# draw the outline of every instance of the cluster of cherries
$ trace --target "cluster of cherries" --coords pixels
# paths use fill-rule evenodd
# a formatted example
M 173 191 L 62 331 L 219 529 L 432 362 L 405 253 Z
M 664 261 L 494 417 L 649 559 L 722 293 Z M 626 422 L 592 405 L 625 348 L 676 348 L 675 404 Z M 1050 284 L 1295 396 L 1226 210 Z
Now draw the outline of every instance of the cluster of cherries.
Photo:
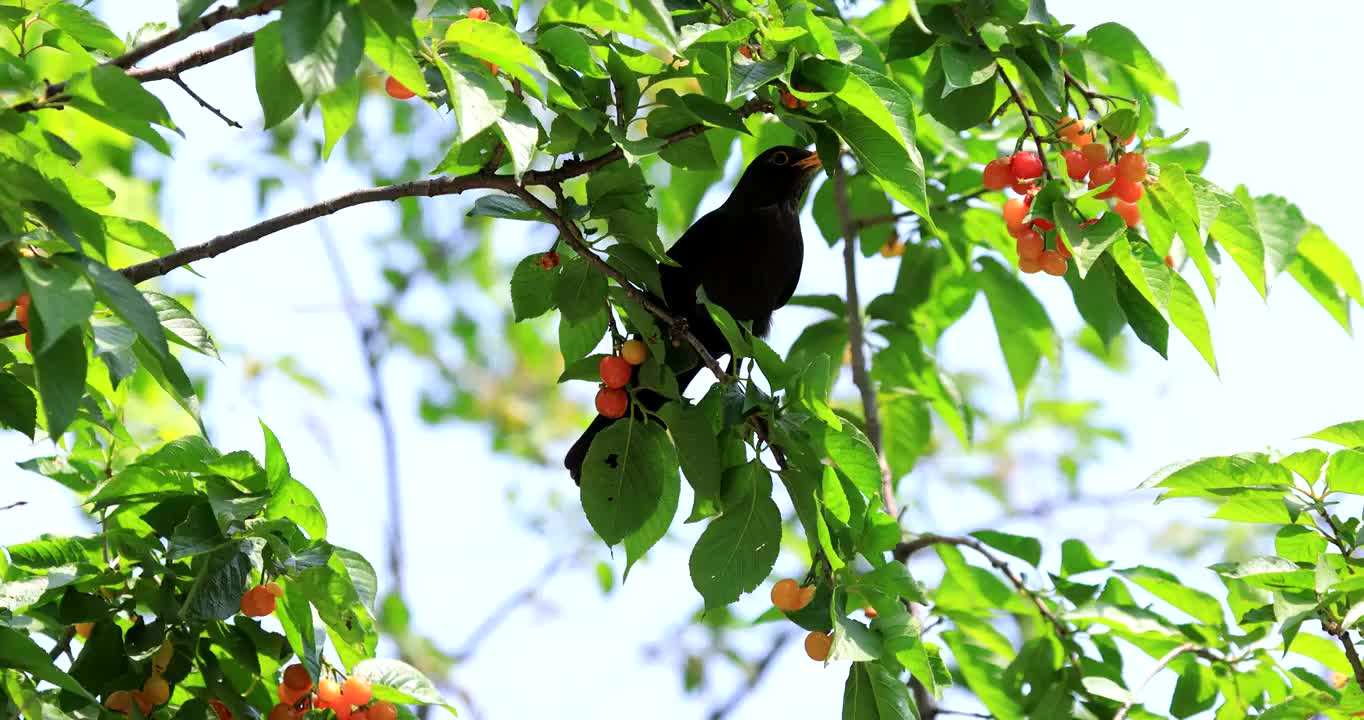
M 598 367 L 602 385 L 595 398 L 595 406 L 599 414 L 609 418 L 619 418 L 625 415 L 629 404 L 629 396 L 624 389 L 633 375 L 633 368 L 644 363 L 648 357 L 648 347 L 640 340 L 629 340 L 621 346 L 619 355 L 609 355 L 602 358 Z
M 391 76 L 385 81 L 385 90 L 392 97 L 399 100 L 406 100 L 415 96 L 415 92 L 405 86 L 395 78 Z M 488 21 L 490 16 L 487 10 L 481 7 L 475 7 L 467 12 L 466 18 L 478 21 Z M 483 61 L 493 75 L 495 76 L 500 72 L 497 65 L 488 61 Z
M 773 587 L 770 595 L 773 606 L 785 613 L 795 612 L 803 609 L 811 603 L 816 593 L 816 587 L 812 585 L 802 586 L 795 580 L 789 578 L 778 581 Z M 807 654 L 813 661 L 822 662 L 828 659 L 832 645 L 833 639 L 831 634 L 819 631 L 811 631 L 805 638 L 804 647 Z M 878 614 L 874 608 L 867 606 L 862 609 L 867 619 L 875 619 Z
M 315 690 L 313 680 L 306 668 L 296 663 L 285 669 L 282 681 L 278 687 L 279 704 L 274 706 L 268 716 L 268 720 L 298 720 L 307 709 L 332 710 L 339 720 L 396 720 L 397 710 L 393 704 L 385 701 L 373 701 L 373 692 L 370 683 L 354 675 L 341 683 L 325 678 L 317 682 Z
M 0 300 L 0 318 L 12 308 L 16 309 L 15 314 L 16 319 L 25 331 L 25 346 L 31 353 L 32 349 L 32 338 L 29 329 L 29 316 L 31 304 L 31 299 L 29 293 L 24 293 L 11 302 Z
M 1034 152 L 1018 151 L 1011 156 L 990 161 L 983 170 L 982 183 L 989 190 L 1011 189 L 1021 197 L 1008 199 L 1002 209 L 1010 235 L 1016 240 L 1020 271 L 1027 273 L 1045 272 L 1058 277 L 1065 274 L 1071 253 L 1058 237 L 1053 240 L 1053 249 L 1047 249 L 1045 234 L 1055 229 L 1054 223 L 1044 218 L 1028 219 L 1033 199 L 1039 188 L 1036 181 L 1044 171 L 1044 159 Z M 1091 190 L 1105 188 L 1094 197 L 1114 200 L 1114 210 L 1129 227 L 1135 227 L 1141 220 L 1137 203 L 1143 194 L 1149 164 L 1141 153 L 1115 150 L 1116 157 L 1110 155 L 1110 149 L 1103 143 L 1095 142 L 1093 129 L 1084 133 L 1081 123 L 1071 118 L 1062 118 L 1056 135 L 1073 146 L 1062 153 L 1068 179 L 1087 182 Z M 1130 144 L 1134 138 L 1129 138 L 1123 145 Z M 1094 224 L 1096 218 L 1082 224 Z
M 133 691 L 121 690 L 110 693 L 105 701 L 105 707 L 114 712 L 126 715 L 130 714 L 132 706 L 137 705 L 141 713 L 145 716 L 149 714 L 154 706 L 161 705 L 169 700 L 171 693 L 170 685 L 162 676 L 174 655 L 173 645 L 169 641 L 160 647 L 152 658 L 152 672 L 145 682 L 142 689 Z M 93 623 L 78 623 L 75 630 L 83 638 L 88 638 Z

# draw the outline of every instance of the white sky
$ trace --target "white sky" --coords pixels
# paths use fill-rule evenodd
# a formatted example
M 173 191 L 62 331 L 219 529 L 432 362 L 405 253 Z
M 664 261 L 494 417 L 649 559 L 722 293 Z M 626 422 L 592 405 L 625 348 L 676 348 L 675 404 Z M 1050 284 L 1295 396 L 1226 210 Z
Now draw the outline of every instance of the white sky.
M 1349 72 L 1356 62 L 1354 30 L 1364 18 L 1364 6 L 1331 0 L 1301 1 L 1288 13 L 1278 4 L 1229 0 L 1117 2 L 1051 1 L 1051 12 L 1082 29 L 1112 19 L 1135 30 L 1179 84 L 1185 106 L 1164 112 L 1164 126 L 1213 143 L 1209 177 L 1227 188 L 1245 182 L 1253 193 L 1282 193 L 1362 263 L 1351 135 L 1333 132 L 1361 114 L 1360 99 Z M 1218 381 L 1182 337 L 1172 337 L 1168 364 L 1134 342 L 1135 371 L 1121 378 L 1074 361 L 1067 382 L 1076 396 L 1105 399 L 1108 419 L 1128 430 L 1133 442 L 1084 474 L 1084 487 L 1105 494 L 1132 487 L 1157 468 L 1178 459 L 1276 446 L 1337 421 L 1364 417 L 1361 347 L 1286 277 L 1273 290 L 1267 308 L 1240 275 L 1229 269 L 1211 320 L 1223 377 Z M 173 285 L 202 291 L 201 315 L 220 343 L 268 357 L 292 353 L 338 393 L 325 404 L 289 385 L 273 381 L 244 392 L 240 363 L 206 367 L 216 373 L 207 413 L 219 447 L 260 449 L 257 416 L 273 427 L 288 452 L 295 475 L 315 489 L 329 517 L 332 542 L 359 550 L 383 570 L 380 445 L 362 401 L 367 386 L 314 230 L 303 226 L 197 266 L 207 280 L 180 273 Z M 702 718 L 711 703 L 683 695 L 676 665 L 645 662 L 640 647 L 658 639 L 698 604 L 684 564 L 696 527 L 688 527 L 685 540 L 662 544 L 622 589 L 603 599 L 588 569 L 561 576 L 548 587 L 545 608 L 519 610 L 454 677 L 473 696 L 483 717 Z M 480 427 L 424 427 L 415 417 L 416 368 L 399 361 L 386 368 L 403 451 L 410 602 L 417 625 L 445 648 L 459 647 L 476 622 L 559 551 L 522 527 L 504 497 L 511 486 L 537 498 L 545 487 L 572 488 L 559 467 L 537 468 L 490 454 L 487 434 Z M 179 246 L 254 222 L 251 184 L 208 173 L 209 161 L 255 142 L 203 112 L 169 83 L 152 84 L 188 136 L 169 171 L 163 222 Z M 1012 525 L 1009 529 L 1041 533 L 1045 562 L 1057 563 L 1061 539 L 1080 536 L 1102 556 L 1128 564 L 1163 562 L 1150 554 L 1144 537 L 1180 507 L 1062 514 L 1044 526 Z M 846 667 L 818 668 L 794 645 L 736 717 L 837 717 Z M 21 498 L 30 504 L 4 513 L 0 544 L 24 541 L 42 532 L 80 532 L 80 520 L 65 490 L 25 475 L 7 463 L 0 465 L 0 506 Z M 193 86 L 249 127 L 260 127 L 249 56 L 244 54 L 185 76 Z M 331 220 L 363 294 L 377 292 L 376 276 L 359 271 L 372 238 L 392 227 L 394 208 L 375 205 L 349 210 Z M 983 301 L 946 339 L 945 361 L 951 369 L 977 369 L 1005 377 Z M 803 293 L 841 291 L 838 261 L 809 224 Z M 969 496 L 941 505 L 940 531 L 965 531 L 995 511 L 982 497 L 975 514 Z M 1062 324 L 1073 328 L 1074 312 L 1062 284 L 1035 277 L 1029 280 Z M 362 180 L 333 160 L 317 177 L 320 196 L 357 188 Z M 142 4 L 100 3 L 118 32 L 130 31 L 148 11 Z M 784 349 L 804 325 L 804 310 L 778 313 L 773 344 Z M 891 264 L 867 262 L 861 276 L 865 298 L 888 286 Z M 510 226 L 499 237 L 517 257 L 534 249 Z M 297 192 L 273 197 L 270 215 L 307 203 Z M 741 603 L 739 613 L 755 617 L 765 606 L 765 590 Z M 43 453 L 4 439 L 0 458 Z M 1189 582 L 1215 590 L 1211 572 L 1194 569 Z M 175 2 L 149 4 L 160 17 L 173 22 Z M 756 652 L 766 641 L 753 631 L 743 645 Z M 593 559 L 611 559 L 605 549 L 593 549 Z M 570 509 L 566 525 L 583 525 Z M 429 166 L 444 152 L 432 146 Z

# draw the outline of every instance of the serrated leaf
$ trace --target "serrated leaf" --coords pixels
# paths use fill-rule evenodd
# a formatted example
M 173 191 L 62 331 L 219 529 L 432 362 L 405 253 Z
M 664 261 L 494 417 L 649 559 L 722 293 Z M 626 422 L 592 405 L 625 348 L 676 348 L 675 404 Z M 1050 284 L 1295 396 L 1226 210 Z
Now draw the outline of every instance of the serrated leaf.
M 168 332 L 171 340 L 181 345 L 211 357 L 218 358 L 219 354 L 215 343 L 207 330 L 186 307 L 173 297 L 152 291 L 143 291 L 142 294 L 155 312 L 160 325 Z
M 415 668 L 399 660 L 375 658 L 361 661 L 352 669 L 352 674 L 368 681 L 373 688 L 374 697 L 379 700 L 406 704 L 437 705 L 447 708 L 454 715 L 454 710 L 443 697 L 430 679 Z
M 622 419 L 600 432 L 593 441 L 583 465 L 581 491 L 583 508 L 589 522 L 600 538 L 608 545 L 614 545 L 642 527 L 654 514 L 662 500 L 665 483 L 674 481 L 678 474 L 676 452 L 666 434 L 658 425 Z
M 722 607 L 736 601 L 742 594 L 753 591 L 770 573 L 778 555 L 781 537 L 781 512 L 771 498 L 771 480 L 765 467 L 755 462 L 747 465 L 735 482 L 744 484 L 727 504 L 722 515 L 710 521 L 691 553 L 689 567 L 693 584 L 704 599 L 707 608 Z

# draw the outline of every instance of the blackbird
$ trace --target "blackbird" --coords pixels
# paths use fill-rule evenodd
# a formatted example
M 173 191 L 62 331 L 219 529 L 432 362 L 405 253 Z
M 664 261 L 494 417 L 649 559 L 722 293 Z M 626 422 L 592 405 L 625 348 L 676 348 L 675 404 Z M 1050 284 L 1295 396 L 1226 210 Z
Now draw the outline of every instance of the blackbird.
M 783 145 L 764 151 L 749 164 L 733 191 L 721 206 L 698 219 L 667 252 L 677 265 L 658 264 L 664 303 L 671 315 L 684 319 L 688 328 L 714 358 L 730 352 L 728 343 L 697 297 L 697 288 L 703 288 L 708 301 L 725 309 L 739 322 L 751 322 L 752 333 L 764 337 L 770 329 L 773 312 L 786 304 L 795 291 L 802 269 L 803 247 L 799 216 L 803 195 L 822 164 L 815 152 Z M 567 452 L 565 464 L 576 483 L 581 481 L 582 466 L 594 437 L 616 420 L 599 415 Z M 699 365 L 676 374 L 679 391 L 683 391 L 700 370 Z M 653 392 L 640 392 L 637 397 L 646 406 L 661 406 L 665 399 Z

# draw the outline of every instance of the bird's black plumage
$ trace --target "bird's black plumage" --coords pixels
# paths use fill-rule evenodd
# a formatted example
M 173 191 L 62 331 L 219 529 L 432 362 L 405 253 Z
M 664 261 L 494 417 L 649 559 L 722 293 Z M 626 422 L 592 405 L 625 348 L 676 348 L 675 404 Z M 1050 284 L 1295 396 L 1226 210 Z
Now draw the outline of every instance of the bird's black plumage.
M 729 352 L 728 343 L 697 298 L 697 288 L 704 288 L 706 297 L 741 322 L 750 322 L 754 333 L 763 337 L 769 331 L 773 312 L 787 303 L 795 290 L 802 268 L 803 244 L 798 217 L 803 196 L 820 165 L 818 157 L 810 151 L 782 145 L 763 152 L 748 165 L 728 199 L 721 206 L 697 220 L 669 250 L 668 255 L 677 265 L 658 265 L 665 304 L 670 313 L 687 321 L 688 328 L 715 358 Z M 580 481 L 583 463 L 593 438 L 615 420 L 598 416 L 566 454 L 565 463 L 575 481 Z M 677 373 L 679 391 L 684 391 L 699 370 L 699 366 Z M 650 405 L 653 398 L 640 400 Z

